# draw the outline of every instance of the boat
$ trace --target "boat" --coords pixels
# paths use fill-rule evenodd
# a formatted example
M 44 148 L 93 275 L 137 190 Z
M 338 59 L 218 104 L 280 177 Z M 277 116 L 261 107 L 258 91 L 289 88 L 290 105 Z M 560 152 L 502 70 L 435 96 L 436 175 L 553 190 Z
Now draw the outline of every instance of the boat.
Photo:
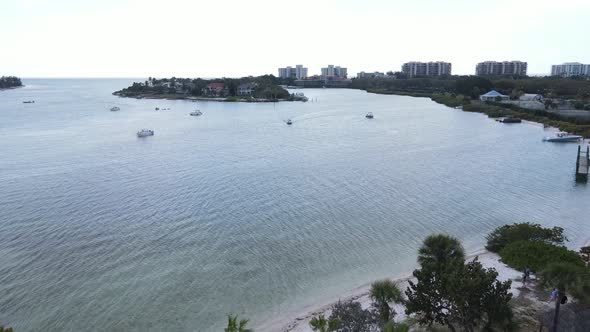
M 154 135 L 154 131 L 149 129 L 142 129 L 136 133 L 138 137 L 143 137 L 152 136 Z
M 114 106 L 116 107 L 113 107 L 109 110 L 112 111 L 119 111 L 120 109 L 121 108 Z
M 292 125 L 292 120 L 290 119 L 289 118 L 286 122 L 287 125 Z
M 26 104 L 35 103 L 35 101 L 33 100 L 29 100 L 28 101 L 24 101 L 22 102 Z
M 550 142 L 577 142 L 578 140 L 583 139 L 583 136 L 577 135 L 573 135 L 566 132 L 556 132 L 554 136 L 545 137 L 544 136 L 543 141 Z
M 499 122 L 506 123 L 520 123 L 523 121 L 519 118 L 511 117 L 507 117 L 500 119 Z
M 196 110 L 194 111 L 190 113 L 188 113 L 192 116 L 198 116 L 202 115 L 202 112 L 200 110 Z
M 374 117 L 373 113 L 372 112 L 368 112 L 365 117 L 369 119 L 373 119 Z
M 155 110 L 158 111 L 161 109 L 159 107 L 155 107 Z

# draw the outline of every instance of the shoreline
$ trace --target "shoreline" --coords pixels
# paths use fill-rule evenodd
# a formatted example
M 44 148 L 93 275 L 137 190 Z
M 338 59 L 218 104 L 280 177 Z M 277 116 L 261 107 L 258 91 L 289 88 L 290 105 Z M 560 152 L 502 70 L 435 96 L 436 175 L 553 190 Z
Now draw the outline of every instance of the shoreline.
M 17 86 L 5 88 L 0 88 L 0 91 L 11 90 L 17 89 L 19 88 L 23 88 L 26 86 L 24 85 L 20 85 L 22 86 Z
M 285 313 L 283 317 L 278 318 L 266 324 L 255 327 L 255 330 L 261 332 L 312 332 L 308 322 L 314 317 L 320 314 L 324 314 L 327 318 L 331 311 L 331 307 L 339 301 L 356 301 L 360 302 L 363 308 L 369 308 L 371 301 L 369 294 L 371 283 L 347 290 L 336 298 L 332 298 L 321 303 L 311 304 L 304 307 L 297 313 Z M 511 292 L 514 298 L 518 296 L 519 292 L 518 288 L 522 286 L 522 282 L 515 280 L 521 277 L 522 273 L 509 267 L 500 261 L 500 257 L 495 253 L 490 252 L 484 249 L 473 252 L 465 257 L 467 262 L 477 257 L 485 268 L 495 268 L 498 273 L 498 281 L 512 280 Z M 386 277 L 398 283 L 403 293 L 408 286 L 408 281 L 412 279 L 413 270 Z M 406 316 L 402 305 L 395 304 L 393 307 L 396 312 L 395 321 L 399 322 L 405 320 Z
M 460 109 L 464 112 L 468 112 L 485 114 L 490 118 L 496 118 L 510 116 L 517 117 L 530 122 L 538 123 L 559 129 L 559 130 L 583 136 L 587 138 L 590 137 L 590 124 L 576 123 L 577 119 L 564 117 L 558 115 L 547 110 L 538 111 L 521 108 L 512 104 L 484 103 L 478 101 L 474 102 L 464 102 L 456 99 L 448 94 L 440 93 L 415 92 L 397 91 L 385 91 L 368 89 L 363 91 L 374 94 L 389 95 L 396 95 L 423 98 L 428 98 L 434 102 L 454 109 Z
M 252 98 L 224 97 L 208 97 L 186 96 L 180 96 L 171 94 L 169 95 L 150 95 L 140 94 L 131 96 L 122 94 L 118 92 L 114 92 L 113 95 L 123 98 L 146 99 L 178 100 L 199 101 L 206 101 L 221 102 L 234 103 L 238 102 L 249 103 L 262 103 L 283 102 L 287 102 L 291 101 L 294 102 L 301 101 L 303 102 L 305 100 L 272 99 Z

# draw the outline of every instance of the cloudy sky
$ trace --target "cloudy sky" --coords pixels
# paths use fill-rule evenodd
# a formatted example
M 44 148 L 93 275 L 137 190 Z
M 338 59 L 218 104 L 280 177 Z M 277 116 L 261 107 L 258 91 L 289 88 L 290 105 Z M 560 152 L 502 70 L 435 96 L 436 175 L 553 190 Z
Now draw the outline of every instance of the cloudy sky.
M 349 67 L 349 72 L 399 70 L 402 63 L 409 61 L 448 61 L 453 63 L 453 74 L 473 74 L 477 62 L 487 60 L 520 60 L 529 62 L 529 74 L 549 73 L 551 64 L 572 61 L 590 63 L 590 0 L 403 0 L 305 0 L 293 1 L 269 0 L 227 0 L 223 1 L 173 0 L 0 0 L 0 75 L 17 75 L 23 77 L 144 77 L 151 76 L 204 77 L 225 76 L 230 77 L 270 73 L 277 74 L 277 67 L 299 64 L 309 67 L 310 74 L 319 73 L 320 67 L 331 64 Z

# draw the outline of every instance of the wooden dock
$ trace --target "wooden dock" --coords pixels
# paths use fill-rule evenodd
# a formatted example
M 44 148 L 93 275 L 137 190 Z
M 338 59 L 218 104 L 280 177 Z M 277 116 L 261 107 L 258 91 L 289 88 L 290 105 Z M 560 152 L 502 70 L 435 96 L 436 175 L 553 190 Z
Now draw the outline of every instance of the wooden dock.
M 579 181 L 588 181 L 588 175 L 590 163 L 590 146 L 586 146 L 586 151 L 583 152 L 582 145 L 578 145 L 578 151 L 576 165 L 576 179 Z

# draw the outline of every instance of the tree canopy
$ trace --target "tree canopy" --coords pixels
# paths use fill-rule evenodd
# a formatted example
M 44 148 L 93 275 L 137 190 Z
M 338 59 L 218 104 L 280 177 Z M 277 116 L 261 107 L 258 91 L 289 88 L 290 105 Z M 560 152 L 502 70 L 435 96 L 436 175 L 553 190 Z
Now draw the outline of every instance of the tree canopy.
M 4 76 L 0 77 L 0 89 L 4 89 L 9 88 L 22 86 L 22 82 L 21 82 L 20 78 L 13 76 Z
M 522 241 L 531 241 L 558 244 L 562 244 L 568 239 L 563 235 L 564 229 L 560 227 L 545 228 L 538 224 L 528 223 L 515 223 L 510 225 L 505 225 L 497 228 L 486 237 L 487 241 L 486 249 L 493 252 L 500 252 L 500 250 L 511 242 Z

